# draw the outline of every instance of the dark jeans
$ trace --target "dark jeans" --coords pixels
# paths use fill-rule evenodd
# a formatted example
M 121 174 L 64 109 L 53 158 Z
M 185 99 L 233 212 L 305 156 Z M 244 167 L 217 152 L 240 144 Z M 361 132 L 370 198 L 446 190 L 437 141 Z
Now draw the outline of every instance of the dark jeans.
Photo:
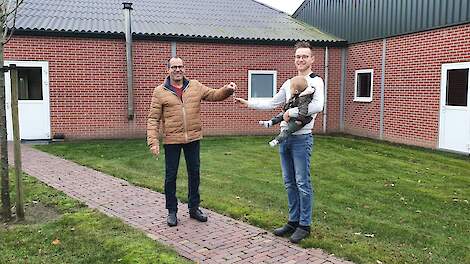
M 165 154 L 165 187 L 166 208 L 170 212 L 177 212 L 177 206 L 178 204 L 176 196 L 176 182 L 179 164 L 181 149 L 183 149 L 187 169 L 188 179 L 188 208 L 199 208 L 200 198 L 199 192 L 200 176 L 200 141 L 199 140 L 184 144 L 164 144 Z

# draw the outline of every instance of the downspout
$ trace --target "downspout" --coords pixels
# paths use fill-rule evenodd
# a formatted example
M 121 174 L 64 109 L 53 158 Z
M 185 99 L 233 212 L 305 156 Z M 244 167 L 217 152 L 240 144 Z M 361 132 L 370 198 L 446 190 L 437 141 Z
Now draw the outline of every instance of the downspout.
M 324 100 L 323 119 L 323 133 L 326 134 L 327 126 L 327 112 L 328 108 L 327 107 L 328 103 L 327 99 L 328 95 L 328 69 L 329 65 L 328 56 L 328 47 L 325 47 L 325 57 L 324 66 L 325 70 L 324 81 Z
M 126 49 L 126 53 L 127 75 L 127 114 L 128 120 L 134 119 L 134 108 L 133 103 L 134 105 L 133 84 L 133 75 L 132 52 L 132 38 L 131 21 L 131 17 L 132 3 L 123 2 L 123 11 L 125 19 L 125 27 Z
M 379 135 L 379 139 L 383 140 L 384 134 L 384 103 L 385 83 L 384 85 L 385 80 L 385 76 L 386 56 L 386 40 L 384 37 L 383 41 L 382 58 L 381 79 L 381 86 L 380 107 L 380 122 Z
M 346 57 L 347 59 L 347 48 L 342 48 L 341 53 L 341 73 L 340 94 L 340 132 L 344 133 L 344 118 L 345 98 L 345 88 L 346 78 L 347 62 Z

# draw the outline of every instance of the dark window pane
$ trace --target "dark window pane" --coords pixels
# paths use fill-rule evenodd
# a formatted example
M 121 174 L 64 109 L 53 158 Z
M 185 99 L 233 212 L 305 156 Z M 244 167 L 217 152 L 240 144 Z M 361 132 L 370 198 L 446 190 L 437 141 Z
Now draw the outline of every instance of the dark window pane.
M 467 106 L 468 85 L 468 81 L 469 69 L 457 69 L 453 70 L 447 70 L 447 88 L 446 105 L 453 106 Z
M 371 93 L 371 73 L 358 73 L 357 82 L 358 82 L 357 87 L 358 91 L 357 92 L 357 97 L 370 97 Z
M 42 69 L 40 68 L 18 67 L 18 100 L 43 100 L 42 93 Z
M 251 97 L 254 98 L 272 97 L 273 95 L 274 75 L 272 74 L 252 74 L 251 77 Z

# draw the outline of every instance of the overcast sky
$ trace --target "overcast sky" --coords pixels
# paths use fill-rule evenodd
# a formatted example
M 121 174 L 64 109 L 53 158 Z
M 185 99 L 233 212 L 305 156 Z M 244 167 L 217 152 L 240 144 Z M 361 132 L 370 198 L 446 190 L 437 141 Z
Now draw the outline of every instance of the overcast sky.
M 254 1 L 260 2 L 277 9 L 285 12 L 289 14 L 293 14 L 297 9 L 303 2 L 303 0 L 256 0 Z

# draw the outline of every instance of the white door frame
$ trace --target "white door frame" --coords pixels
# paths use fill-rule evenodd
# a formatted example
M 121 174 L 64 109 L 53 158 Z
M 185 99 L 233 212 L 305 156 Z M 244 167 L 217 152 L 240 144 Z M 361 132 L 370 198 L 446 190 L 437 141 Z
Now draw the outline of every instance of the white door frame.
M 40 103 L 45 105 L 43 114 L 44 116 L 44 124 L 45 132 L 44 137 L 39 139 L 51 139 L 51 129 L 50 114 L 49 75 L 49 63 L 46 61 L 14 61 L 6 60 L 4 63 L 5 66 L 10 66 L 8 65 L 14 64 L 18 67 L 40 67 L 42 70 L 42 79 L 43 99 Z M 12 132 L 8 134 L 8 140 L 13 140 L 11 114 L 11 108 L 10 104 L 11 100 L 11 90 L 6 91 L 6 97 L 7 119 L 7 130 Z M 11 89 L 11 82 L 10 73 L 9 71 L 5 73 L 5 89 Z M 19 109 L 21 106 L 21 100 L 19 100 L 18 105 Z M 31 104 L 35 104 L 37 102 L 27 102 Z M 20 131 L 21 134 L 21 128 Z
M 439 139 L 437 147 L 440 149 L 460 153 L 470 154 L 470 132 L 465 141 L 467 151 L 462 152 L 462 151 L 447 148 L 444 142 L 445 136 L 445 124 L 446 126 L 445 117 L 445 110 L 456 110 L 467 111 L 468 115 L 468 131 L 470 131 L 470 75 L 468 80 L 467 95 L 467 107 L 457 106 L 447 106 L 445 101 L 447 92 L 447 71 L 455 69 L 469 69 L 469 76 L 470 74 L 470 62 L 462 62 L 458 63 L 450 63 L 442 64 L 441 71 L 441 81 L 440 104 L 439 135 Z

